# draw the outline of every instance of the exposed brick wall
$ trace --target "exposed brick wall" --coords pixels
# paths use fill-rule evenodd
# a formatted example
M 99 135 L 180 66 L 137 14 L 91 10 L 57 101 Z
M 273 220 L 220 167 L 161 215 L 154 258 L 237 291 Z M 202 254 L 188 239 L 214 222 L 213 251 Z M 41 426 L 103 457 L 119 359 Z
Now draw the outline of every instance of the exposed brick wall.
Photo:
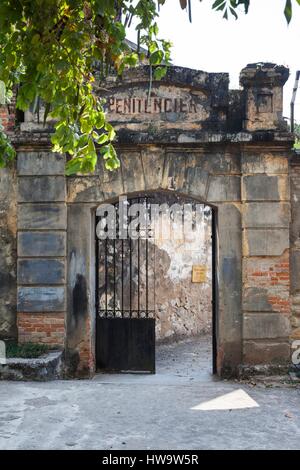
M 6 132 L 12 131 L 14 130 L 15 124 L 16 115 L 15 108 L 16 99 L 16 95 L 14 95 L 9 105 L 0 106 L 0 122 L 4 128 Z
M 24 313 L 18 312 L 18 324 L 19 342 L 22 343 L 29 342 L 63 346 L 65 337 L 65 324 L 64 313 Z
M 289 285 L 290 287 L 290 272 L 289 253 L 287 249 L 281 257 L 253 257 L 249 258 L 244 261 L 244 279 L 247 287 L 268 288 L 267 302 L 271 305 L 272 311 L 286 313 L 288 316 L 290 312 Z

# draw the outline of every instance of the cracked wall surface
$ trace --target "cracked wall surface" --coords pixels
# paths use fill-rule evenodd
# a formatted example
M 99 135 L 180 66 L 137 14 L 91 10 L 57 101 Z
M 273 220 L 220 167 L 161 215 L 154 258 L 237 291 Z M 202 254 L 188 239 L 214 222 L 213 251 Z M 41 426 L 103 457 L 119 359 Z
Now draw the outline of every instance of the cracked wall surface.
M 45 342 L 66 349 L 68 376 L 91 376 L 95 369 L 95 211 L 102 202 L 114 201 L 121 195 L 132 195 L 145 192 L 164 192 L 190 198 L 211 206 L 214 210 L 217 236 L 216 243 L 217 299 L 217 370 L 220 375 L 234 374 L 242 365 L 273 364 L 290 364 L 290 340 L 299 336 L 298 215 L 299 197 L 298 156 L 291 153 L 293 139 L 282 116 L 282 90 L 289 71 L 280 65 L 259 63 L 248 65 L 241 73 L 242 90 L 228 91 L 228 74 L 214 74 L 177 67 L 170 67 L 166 76 L 158 82 L 154 80 L 149 101 L 145 100 L 149 87 L 149 70 L 143 67 L 125 72 L 122 81 L 115 76 L 106 82 L 108 115 L 118 131 L 116 147 L 121 163 L 120 169 L 113 172 L 106 171 L 100 158 L 95 174 L 65 177 L 64 167 L 65 159 L 50 151 L 51 124 L 43 128 L 33 117 L 15 128 L 11 136 L 18 153 L 17 166 L 17 181 L 14 171 L 0 170 L 1 183 L 0 190 L 1 281 L 0 320 L 3 335 L 16 335 L 15 304 L 17 283 L 18 312 L 17 319 L 19 341 Z M 168 270 L 159 314 L 167 320 L 157 333 L 165 336 L 182 333 L 181 326 L 175 333 L 173 317 L 179 312 L 187 316 L 194 308 L 185 295 L 185 279 L 177 272 L 176 284 L 170 270 L 174 259 L 183 266 L 186 253 L 172 252 L 169 246 L 161 244 L 160 270 Z M 164 314 L 166 300 L 170 314 Z M 168 288 L 170 294 L 167 300 L 165 292 Z

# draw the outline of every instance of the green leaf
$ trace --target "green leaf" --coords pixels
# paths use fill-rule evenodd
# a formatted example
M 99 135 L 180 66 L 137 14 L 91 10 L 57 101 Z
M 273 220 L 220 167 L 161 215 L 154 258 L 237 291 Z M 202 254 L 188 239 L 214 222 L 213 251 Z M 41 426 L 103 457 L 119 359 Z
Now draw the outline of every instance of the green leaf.
M 159 66 L 161 67 L 156 67 L 154 71 L 154 79 L 159 80 L 160 80 L 166 75 L 167 71 L 167 67 L 165 67 Z
M 93 126 L 92 122 L 88 119 L 81 119 L 81 131 L 82 133 L 86 133 L 88 134 L 92 132 Z
M 34 46 L 35 45 L 40 41 L 40 35 L 38 34 L 34 34 L 34 36 L 32 38 L 31 42 Z
M 291 0 L 286 0 L 286 2 L 284 12 L 285 17 L 288 24 L 290 23 L 292 16 L 292 5 Z
M 105 128 L 106 131 L 108 131 L 108 138 L 110 141 L 114 140 L 116 133 L 112 125 L 108 123 L 106 123 Z
M 153 65 L 157 65 L 161 63 L 163 59 L 163 52 L 160 50 L 159 50 L 150 55 L 150 63 Z
M 103 112 L 99 112 L 96 117 L 95 122 L 95 127 L 98 129 L 100 129 L 104 127 L 105 121 L 105 116 Z
M 103 134 L 95 141 L 100 145 L 102 145 L 108 141 L 109 139 L 107 134 Z
M 225 1 L 227 0 L 215 0 L 215 1 L 212 6 L 212 9 L 224 9 L 224 8 L 226 4 Z
M 234 8 L 230 7 L 230 10 L 231 14 L 236 18 L 234 19 L 238 19 L 238 16 Z
M 67 176 L 69 176 L 77 173 L 80 172 L 82 165 L 82 158 L 78 157 L 70 160 L 66 163 L 66 170 L 65 172 Z

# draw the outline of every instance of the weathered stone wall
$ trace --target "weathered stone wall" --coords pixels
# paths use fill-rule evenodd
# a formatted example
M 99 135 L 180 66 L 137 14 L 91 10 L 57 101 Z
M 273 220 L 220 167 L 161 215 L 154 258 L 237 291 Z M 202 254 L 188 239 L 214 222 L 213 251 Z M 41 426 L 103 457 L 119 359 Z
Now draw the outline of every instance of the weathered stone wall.
M 64 345 L 65 339 L 65 322 L 66 300 L 65 296 L 66 268 L 65 256 L 66 252 L 66 231 L 67 227 L 65 195 L 65 183 L 64 169 L 65 161 L 63 156 L 47 152 L 19 152 L 17 165 L 18 177 L 18 323 L 19 342 L 26 342 L 45 343 L 53 345 Z
M 7 169 L 0 169 L 0 339 L 17 339 L 17 289 L 16 285 L 17 279 L 17 248 L 16 244 L 17 224 L 17 179 L 15 167 Z M 4 128 L 5 132 L 9 132 L 14 129 L 15 121 L 15 99 L 13 98 L 11 104 L 7 106 L 0 106 L 0 123 Z
M 290 355 L 289 339 L 290 329 L 290 296 L 289 251 L 290 199 L 289 178 L 289 162 L 286 152 L 270 148 L 267 152 L 254 147 L 243 152 L 242 163 L 243 175 L 242 179 L 243 221 L 243 300 L 244 362 L 248 364 L 265 363 L 288 362 Z
M 11 169 L 0 169 L 0 339 L 14 339 L 17 337 L 16 316 L 16 290 L 17 274 L 16 270 L 17 260 L 16 238 L 17 228 L 17 205 L 16 201 L 17 181 L 16 172 L 14 168 Z
M 181 237 L 165 238 L 156 237 L 154 241 L 155 247 L 155 274 L 156 340 L 172 340 L 194 335 L 211 332 L 212 322 L 212 294 L 211 277 L 212 273 L 211 230 L 211 215 L 209 210 L 205 215 L 203 206 L 202 216 L 194 230 Z M 193 266 L 200 265 L 207 267 L 206 281 L 202 283 L 192 283 L 192 276 Z M 164 223 L 168 225 L 168 221 L 162 215 L 162 230 Z M 172 228 L 176 231 L 176 225 Z M 177 234 L 181 229 L 177 228 Z
M 244 69 L 241 76 L 243 91 L 228 93 L 228 74 L 212 74 L 173 67 L 162 81 L 153 83 L 150 104 L 145 99 L 149 78 L 147 69 L 142 68 L 124 75 L 122 82 L 115 78 L 106 85 L 113 121 L 118 130 L 117 148 L 121 162 L 121 169 L 111 173 L 104 170 L 101 158 L 95 175 L 64 177 L 64 159 L 49 152 L 49 135 L 34 123 L 26 123 L 12 136 L 18 151 L 18 274 L 18 324 L 19 340 L 57 344 L 65 347 L 69 375 L 88 376 L 95 371 L 95 268 L 95 216 L 97 207 L 104 201 L 111 201 L 123 194 L 131 195 L 147 191 L 172 193 L 212 205 L 216 230 L 216 317 L 217 369 L 220 375 L 234 373 L 241 364 L 289 363 L 291 323 L 293 339 L 299 336 L 298 246 L 298 163 L 293 159 L 291 172 L 292 190 L 291 269 L 290 258 L 289 226 L 291 217 L 291 197 L 289 189 L 289 159 L 293 137 L 286 132 L 282 114 L 282 88 L 287 76 L 287 69 L 269 64 L 255 64 Z M 1 326 L 5 332 L 14 335 L 15 241 L 16 206 L 14 201 L 15 173 L 7 171 L 1 172 L 0 203 L 2 214 L 0 234 L 4 241 L 0 247 L 1 271 L 5 286 L 0 302 Z M 292 319 L 290 303 L 290 287 L 292 292 Z
M 244 129 L 248 131 L 272 130 L 287 130 L 287 125 L 282 116 L 283 87 L 289 76 L 289 70 L 283 66 L 265 63 L 267 64 L 250 64 L 241 71 L 240 78 L 240 82 L 243 87 L 246 98 L 245 102 L 246 106 L 244 121 Z
M 95 177 L 80 176 L 67 178 L 68 228 L 68 257 L 69 261 L 68 282 L 68 344 L 73 356 L 82 356 L 82 350 L 93 350 L 94 333 L 92 329 L 95 322 L 95 297 L 93 249 L 90 242 L 96 231 L 92 225 L 98 205 L 105 201 L 113 200 L 123 193 L 128 195 L 152 191 L 156 192 L 167 191 L 171 193 L 194 198 L 197 202 L 205 201 L 218 209 L 219 265 L 219 308 L 218 319 L 220 336 L 218 340 L 219 369 L 226 363 L 228 368 L 241 363 L 242 329 L 242 311 L 241 307 L 242 285 L 241 275 L 242 271 L 241 190 L 240 165 L 240 148 L 230 144 L 210 144 L 209 147 L 199 142 L 196 149 L 187 144 L 174 147 L 168 145 L 131 147 L 119 145 L 118 154 L 121 160 L 121 169 L 111 173 L 103 170 L 101 159 Z M 77 310 L 73 300 L 78 289 L 81 293 L 81 297 L 86 300 Z M 84 366 L 84 362 L 80 362 L 79 369 Z
M 156 341 L 171 340 L 211 332 L 212 320 L 212 249 L 211 210 L 202 204 L 196 205 L 194 201 L 159 192 L 148 199 L 148 204 L 155 204 L 160 207 L 160 214 L 152 214 L 150 228 L 153 236 L 146 240 L 142 237 L 141 239 L 119 240 L 112 239 L 100 241 L 98 247 L 98 288 L 99 296 L 98 303 L 101 316 L 114 316 L 121 317 L 122 308 L 126 317 L 138 317 L 146 314 L 156 319 Z M 198 282 L 192 282 L 193 267 L 200 266 L 206 269 L 205 279 Z M 194 223 L 182 225 L 183 209 L 189 205 Z M 163 210 L 167 204 L 171 211 Z M 172 206 L 177 213 L 172 212 Z M 133 198 L 132 203 L 138 200 Z
M 299 154 L 294 154 L 291 159 L 290 170 L 291 194 L 291 216 L 290 239 L 290 245 L 291 253 L 290 251 L 291 271 L 291 325 L 292 329 L 291 334 L 291 340 L 300 340 L 300 158 Z

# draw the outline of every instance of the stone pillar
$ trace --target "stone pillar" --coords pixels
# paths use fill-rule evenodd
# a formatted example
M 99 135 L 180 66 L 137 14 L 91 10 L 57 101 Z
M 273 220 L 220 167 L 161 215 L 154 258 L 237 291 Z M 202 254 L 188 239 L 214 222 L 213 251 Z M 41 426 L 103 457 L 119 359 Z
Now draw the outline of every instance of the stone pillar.
M 242 194 L 243 216 L 243 364 L 288 364 L 290 356 L 289 336 L 290 332 L 290 298 L 289 249 L 290 199 L 288 167 L 288 148 L 284 149 L 277 146 L 267 148 L 262 145 L 250 145 L 244 149 L 242 157 Z
M 46 152 L 19 152 L 17 165 L 18 173 L 18 277 L 18 336 L 19 342 L 32 342 L 63 346 L 65 339 L 65 323 L 66 301 L 65 285 L 66 281 L 66 236 L 67 222 L 65 176 L 64 177 L 65 161 L 62 155 Z
M 240 82 L 244 89 L 245 107 L 245 118 L 243 126 L 246 131 L 286 130 L 286 124 L 282 117 L 283 105 L 283 86 L 286 82 L 289 76 L 289 70 L 283 66 L 279 66 L 274 64 L 264 63 L 250 64 L 242 70 L 240 77 Z
M 299 205 L 300 197 L 300 161 L 299 154 L 295 153 L 291 160 L 290 172 L 291 186 L 291 227 L 290 232 L 291 254 L 291 325 L 292 327 L 291 340 L 300 340 L 300 203 Z

